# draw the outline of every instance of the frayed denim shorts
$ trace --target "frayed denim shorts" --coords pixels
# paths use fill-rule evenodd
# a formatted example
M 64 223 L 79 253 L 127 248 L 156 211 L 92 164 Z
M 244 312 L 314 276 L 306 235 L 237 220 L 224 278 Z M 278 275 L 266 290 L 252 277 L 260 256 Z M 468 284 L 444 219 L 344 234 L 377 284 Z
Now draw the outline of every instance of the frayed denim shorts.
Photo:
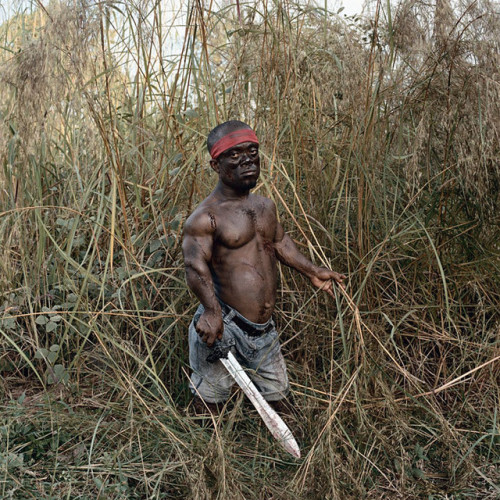
M 265 324 L 252 323 L 227 304 L 223 304 L 223 312 L 224 332 L 221 342 L 224 346 L 229 346 L 233 354 L 245 370 L 265 399 L 269 401 L 276 401 L 285 398 L 289 391 L 289 385 L 285 362 L 281 350 L 276 329 L 272 318 Z M 220 361 L 213 363 L 208 362 L 207 358 L 212 350 L 201 339 L 194 328 L 205 308 L 200 304 L 189 327 L 189 359 L 192 372 L 190 387 L 191 391 L 207 402 L 214 403 L 224 402 L 229 398 L 234 381 Z M 253 332 L 250 336 L 245 330 Z M 247 324 L 249 328 L 242 328 Z M 259 330 L 264 333 L 258 335 Z

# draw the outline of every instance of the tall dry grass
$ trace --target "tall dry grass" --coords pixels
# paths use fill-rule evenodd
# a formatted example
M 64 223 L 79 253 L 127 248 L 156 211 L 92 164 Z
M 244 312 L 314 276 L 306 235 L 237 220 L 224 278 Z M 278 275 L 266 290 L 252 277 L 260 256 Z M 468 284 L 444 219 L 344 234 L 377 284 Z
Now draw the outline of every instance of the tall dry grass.
M 454 9 L 404 0 L 397 9 L 377 1 L 370 18 L 347 18 L 311 4 L 278 1 L 229 4 L 187 2 L 172 20 L 166 3 L 153 1 L 93 3 L 82 1 L 19 5 L 19 12 L 1 25 L 0 110 L 0 204 L 1 384 L 3 399 L 0 458 L 2 498 L 306 498 L 498 498 L 499 263 L 498 196 L 499 180 L 499 21 L 494 2 L 458 2 Z M 347 294 L 338 293 L 336 302 L 315 293 L 301 277 L 282 267 L 276 311 L 298 411 L 303 459 L 295 462 L 281 452 L 240 394 L 236 394 L 213 432 L 198 423 L 185 409 L 189 401 L 186 330 L 197 302 L 185 285 L 180 245 L 183 220 L 216 183 L 205 153 L 205 135 L 216 123 L 232 117 L 249 121 L 261 137 L 264 166 L 258 192 L 275 199 L 284 226 L 311 259 L 349 274 Z M 168 51 L 171 35 L 183 25 L 177 56 Z

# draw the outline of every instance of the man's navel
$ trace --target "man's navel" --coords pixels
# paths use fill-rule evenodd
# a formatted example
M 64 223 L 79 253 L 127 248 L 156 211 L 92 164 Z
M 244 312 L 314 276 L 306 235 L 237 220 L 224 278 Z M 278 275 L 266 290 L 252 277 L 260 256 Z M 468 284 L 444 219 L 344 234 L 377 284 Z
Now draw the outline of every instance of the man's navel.
M 273 243 L 269 240 L 268 239 L 264 239 L 263 242 L 263 248 L 266 254 L 267 254 L 274 257 L 275 255 L 275 251 Z

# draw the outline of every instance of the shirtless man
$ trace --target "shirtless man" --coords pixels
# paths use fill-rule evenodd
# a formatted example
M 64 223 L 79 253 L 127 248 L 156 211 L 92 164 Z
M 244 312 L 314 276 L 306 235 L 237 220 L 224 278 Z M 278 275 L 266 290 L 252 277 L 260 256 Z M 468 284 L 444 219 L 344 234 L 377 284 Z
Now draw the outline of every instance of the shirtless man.
M 230 346 L 233 353 L 248 373 L 265 399 L 271 403 L 282 402 L 290 390 L 286 370 L 272 316 L 276 300 L 277 276 L 277 260 L 295 269 L 310 279 L 312 284 L 333 296 L 332 280 L 343 286 L 344 275 L 315 265 L 300 253 L 292 240 L 284 231 L 277 219 L 275 204 L 270 199 L 249 193 L 256 185 L 260 172 L 259 146 L 257 136 L 249 126 L 239 121 L 230 121 L 217 126 L 208 135 L 207 146 L 212 158 L 209 164 L 219 176 L 218 184 L 212 192 L 196 209 L 187 220 L 184 228 L 183 247 L 187 284 L 201 302 L 189 329 L 190 363 L 192 370 L 191 389 L 195 397 L 194 408 L 199 413 L 203 412 L 205 405 L 214 413 L 218 404 L 227 400 L 234 382 L 220 362 L 210 363 L 207 359 L 217 338 L 224 346 Z

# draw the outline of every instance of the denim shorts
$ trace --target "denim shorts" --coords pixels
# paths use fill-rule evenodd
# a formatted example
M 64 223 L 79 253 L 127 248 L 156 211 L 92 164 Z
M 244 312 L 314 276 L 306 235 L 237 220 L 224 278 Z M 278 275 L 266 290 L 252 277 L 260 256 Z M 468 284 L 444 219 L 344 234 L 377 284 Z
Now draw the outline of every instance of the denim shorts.
M 259 324 L 251 322 L 229 306 L 222 304 L 227 313 L 223 313 L 224 328 L 223 337 L 221 343 L 230 347 L 233 354 L 245 370 L 265 399 L 269 401 L 275 401 L 285 398 L 289 391 L 289 385 L 285 363 L 281 350 L 276 329 L 272 318 L 266 324 Z M 195 329 L 195 325 L 205 308 L 200 304 L 189 327 L 189 359 L 192 372 L 190 384 L 191 391 L 207 402 L 218 403 L 226 401 L 230 397 L 231 389 L 235 382 L 221 362 L 210 363 L 206 360 L 212 350 L 201 339 Z M 262 330 L 262 335 L 249 335 L 232 320 L 237 316 L 239 325 L 245 323 L 249 325 L 249 331 Z

